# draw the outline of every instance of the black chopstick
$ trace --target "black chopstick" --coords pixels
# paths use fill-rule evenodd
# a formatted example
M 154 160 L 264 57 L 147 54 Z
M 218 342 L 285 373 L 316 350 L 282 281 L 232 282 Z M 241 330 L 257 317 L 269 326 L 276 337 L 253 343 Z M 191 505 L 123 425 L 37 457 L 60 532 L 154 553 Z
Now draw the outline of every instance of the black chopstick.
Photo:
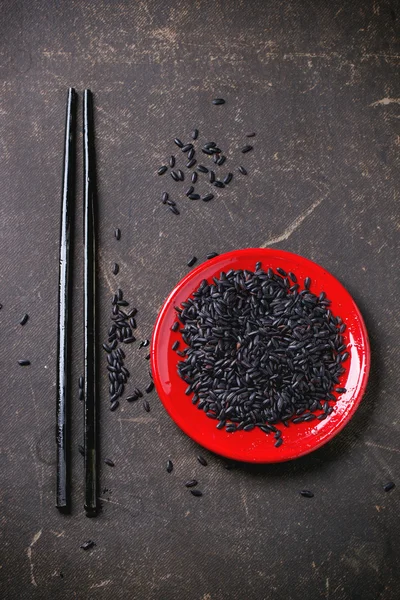
M 69 446 L 70 390 L 70 349 L 69 345 L 70 337 L 70 320 L 69 316 L 71 303 L 72 282 L 71 277 L 72 235 L 75 189 L 75 148 L 76 126 L 76 112 L 77 96 L 73 88 L 68 89 L 65 130 L 61 212 L 59 267 L 58 329 L 57 344 L 56 425 L 57 468 L 56 489 L 56 507 L 63 512 L 70 512 L 70 450 Z
M 85 90 L 83 101 L 83 131 L 84 153 L 84 369 L 85 373 L 84 386 L 84 436 L 85 488 L 85 501 L 84 506 L 87 516 L 91 517 L 96 515 L 98 507 L 98 479 L 97 416 L 96 345 L 96 217 L 95 213 L 96 205 L 96 184 L 93 111 L 93 97 L 90 90 Z

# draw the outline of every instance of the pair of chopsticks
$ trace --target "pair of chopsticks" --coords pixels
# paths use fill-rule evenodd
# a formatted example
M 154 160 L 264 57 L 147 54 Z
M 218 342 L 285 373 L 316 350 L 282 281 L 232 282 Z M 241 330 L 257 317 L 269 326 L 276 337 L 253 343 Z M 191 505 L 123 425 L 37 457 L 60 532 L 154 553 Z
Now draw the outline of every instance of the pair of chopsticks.
M 71 474 L 70 439 L 70 414 L 71 394 L 70 375 L 71 307 L 73 273 L 72 261 L 73 222 L 75 199 L 76 126 L 77 93 L 71 87 L 68 91 L 65 130 L 61 214 L 59 268 L 58 336 L 57 347 L 57 380 L 56 419 L 57 472 L 56 489 L 56 507 L 63 512 L 69 512 L 71 504 L 70 482 Z M 98 508 L 97 492 L 98 480 L 97 434 L 96 349 L 96 185 L 93 107 L 93 96 L 90 90 L 85 90 L 83 98 L 84 193 L 84 442 L 85 498 L 84 506 L 87 516 L 95 516 Z

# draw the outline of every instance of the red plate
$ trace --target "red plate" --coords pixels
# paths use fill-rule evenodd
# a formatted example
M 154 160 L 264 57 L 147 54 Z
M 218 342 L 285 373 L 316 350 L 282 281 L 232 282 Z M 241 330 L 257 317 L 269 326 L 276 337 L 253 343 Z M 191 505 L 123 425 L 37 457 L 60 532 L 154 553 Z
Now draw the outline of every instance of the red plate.
M 181 429 L 194 440 L 211 451 L 235 460 L 263 463 L 285 461 L 302 456 L 320 447 L 335 436 L 351 418 L 359 405 L 366 387 L 370 365 L 370 351 L 367 333 L 362 317 L 353 299 L 343 286 L 331 274 L 315 263 L 298 255 L 280 250 L 266 249 L 244 249 L 223 254 L 200 265 L 181 280 L 165 301 L 156 321 L 152 341 L 151 362 L 155 385 L 160 398 L 170 416 Z M 346 388 L 347 392 L 339 396 L 331 415 L 325 421 L 291 425 L 287 428 L 282 427 L 284 442 L 279 448 L 274 448 L 274 435 L 267 435 L 257 428 L 249 432 L 240 431 L 232 434 L 216 429 L 216 422 L 192 405 L 190 397 L 184 394 L 187 384 L 177 375 L 177 362 L 182 359 L 170 348 L 175 340 L 181 340 L 181 335 L 170 330 L 176 319 L 175 306 L 186 300 L 198 287 L 203 279 L 210 281 L 222 271 L 233 269 L 243 269 L 254 270 L 256 261 L 261 261 L 263 269 L 280 267 L 287 271 L 294 271 L 301 285 L 307 275 L 312 279 L 311 289 L 316 295 L 324 290 L 330 300 L 332 313 L 341 317 L 347 326 L 345 337 L 350 357 L 344 364 L 346 370 L 339 385 Z

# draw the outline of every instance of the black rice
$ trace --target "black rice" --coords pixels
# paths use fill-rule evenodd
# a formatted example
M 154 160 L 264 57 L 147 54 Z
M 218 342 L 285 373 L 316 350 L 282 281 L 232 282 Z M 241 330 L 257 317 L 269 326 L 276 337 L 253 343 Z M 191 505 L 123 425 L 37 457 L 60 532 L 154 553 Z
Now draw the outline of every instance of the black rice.
M 169 474 L 170 473 L 173 471 L 173 462 L 170 460 L 167 461 L 166 470 Z
M 199 131 L 197 130 L 199 129 L 194 129 L 191 135 L 192 139 L 195 140 L 198 138 Z
M 300 490 L 300 495 L 307 498 L 312 498 L 314 497 L 314 493 L 309 490 L 302 490 L 301 492 Z
M 176 206 L 169 206 L 169 210 L 175 214 L 175 215 L 179 215 L 180 213 Z
M 195 158 L 192 158 L 186 165 L 187 168 L 189 168 L 193 167 L 196 163 L 197 162 Z
M 214 197 L 214 194 L 210 193 L 211 194 L 208 194 L 201 199 L 205 202 L 211 201 Z
M 198 171 L 204 173 L 208 173 L 208 168 L 203 165 L 198 165 L 197 168 Z
M 187 265 L 188 267 L 192 267 L 196 262 L 198 257 L 194 256 L 192 257 L 188 260 Z M 179 327 L 179 324 L 178 325 Z
M 190 492 L 193 496 L 197 497 L 201 497 L 203 495 L 201 491 L 196 489 L 191 489 Z
M 246 153 L 252 150 L 253 148 L 254 147 L 250 145 L 246 145 L 246 146 L 242 148 L 241 152 L 244 153 Z
M 79 444 L 78 446 L 78 450 L 81 455 L 84 456 L 85 454 L 83 445 Z
M 146 340 L 142 340 L 139 345 L 139 349 L 141 349 L 141 348 L 149 346 L 150 342 L 149 339 L 144 339 Z
M 198 461 L 201 465 L 206 466 L 207 466 L 208 462 L 207 461 L 202 455 L 198 455 L 197 458 Z
M 175 137 L 174 142 L 179 148 L 183 148 L 184 144 L 182 142 L 179 138 L 176 138 Z
M 20 325 L 23 326 L 26 324 L 29 318 L 29 315 L 28 314 L 24 314 L 20 321 Z
M 185 193 L 186 196 L 188 196 L 194 192 L 194 186 L 190 186 L 186 192 Z
M 180 169 L 178 169 L 177 173 L 180 181 L 184 181 L 184 174 L 182 170 Z
M 84 377 L 82 376 L 80 376 L 78 382 L 79 389 L 83 389 L 84 385 Z
M 251 132 L 251 133 L 246 134 L 246 137 L 251 138 L 251 137 L 255 137 L 256 133 L 255 135 L 255 132 Z
M 173 351 L 177 350 L 180 344 L 180 342 L 179 341 L 175 341 L 172 346 L 171 348 Z
M 118 228 L 116 228 L 114 232 L 114 235 L 117 240 L 120 240 L 121 238 L 121 230 Z
M 172 331 L 176 332 L 179 328 L 179 326 L 180 326 L 178 321 L 176 321 L 171 327 L 171 331 Z
M 31 362 L 29 360 L 25 359 L 21 359 L 17 361 L 20 366 L 27 366 L 31 365 Z
M 139 396 L 135 394 L 131 394 L 133 395 L 130 395 L 125 399 L 129 402 L 134 402 L 138 400 L 139 398 Z
M 206 260 L 211 259 L 218 256 L 219 254 L 216 252 L 211 252 L 206 255 Z
M 112 401 L 110 407 L 110 411 L 113 412 L 119 407 L 119 401 L 116 399 Z
M 184 483 L 185 487 L 190 488 L 195 487 L 198 483 L 198 481 L 194 479 L 190 479 L 192 480 L 188 480 Z
M 238 169 L 241 174 L 246 175 L 248 174 L 247 170 L 242 166 L 239 166 Z
M 187 144 L 186 144 L 181 148 L 182 152 L 185 152 L 183 153 L 189 152 L 192 148 L 193 150 L 193 144 L 189 143 Z
M 177 173 L 178 172 L 176 172 L 172 170 L 170 173 L 170 174 L 174 181 L 178 182 L 179 180 L 180 182 L 180 178 Z
M 198 176 L 197 172 L 193 172 L 191 178 L 192 183 L 196 183 L 197 181 Z
M 169 161 L 169 165 L 172 169 L 175 165 L 175 157 L 172 155 L 171 154 Z
M 298 283 L 291 287 L 287 272 L 280 268 L 278 272 L 262 270 L 261 263 L 257 263 L 255 271 L 243 270 L 223 272 L 210 283 L 204 280 L 192 296 L 177 309 L 177 316 L 183 327 L 180 331 L 185 345 L 182 358 L 177 365 L 179 375 L 188 384 L 193 403 L 210 418 L 217 420 L 216 426 L 230 433 L 243 429 L 248 432 L 255 426 L 266 432 L 274 431 L 277 448 L 283 443 L 280 430 L 274 424 L 312 423 L 320 412 L 328 416 L 333 409 L 329 404 L 337 399 L 332 392 L 345 370 L 341 365 L 347 353 L 342 354 L 343 338 L 338 329 L 338 321 L 328 308 L 329 302 L 324 295 L 317 296 L 307 289 L 300 290 Z
M 230 183 L 232 181 L 233 175 L 232 173 L 228 173 L 228 175 L 223 179 L 223 183 L 226 185 Z
M 162 175 L 167 171 L 168 167 L 164 165 L 165 166 L 160 167 L 157 172 L 158 175 Z
M 161 199 L 163 204 L 166 204 L 169 198 L 169 194 L 167 192 L 163 192 Z
M 221 105 L 225 104 L 225 100 L 221 98 L 215 98 L 217 99 L 213 99 L 212 102 L 213 105 Z
M 220 188 L 224 188 L 225 186 L 226 185 L 222 182 L 217 180 L 218 181 L 215 181 L 213 185 L 216 187 Z
M 86 550 L 87 550 L 95 546 L 95 542 L 91 540 L 86 540 L 80 547 L 81 549 Z
M 152 381 L 146 386 L 145 391 L 147 393 L 151 393 L 154 389 L 154 382 Z
M 115 465 L 115 463 L 110 459 L 109 458 L 105 458 L 104 461 L 105 464 L 111 467 L 114 467 Z
M 143 401 L 143 407 L 146 412 L 150 412 L 150 406 L 149 402 L 145 399 Z
M 114 263 L 112 268 L 112 272 L 115 276 L 116 275 L 119 273 L 119 267 L 118 263 Z
M 192 200 L 198 200 L 200 199 L 200 195 L 196 193 L 192 193 L 188 195 L 188 198 Z
M 388 492 L 394 489 L 395 487 L 395 483 L 391 481 L 387 483 L 383 486 L 384 491 L 387 492 Z

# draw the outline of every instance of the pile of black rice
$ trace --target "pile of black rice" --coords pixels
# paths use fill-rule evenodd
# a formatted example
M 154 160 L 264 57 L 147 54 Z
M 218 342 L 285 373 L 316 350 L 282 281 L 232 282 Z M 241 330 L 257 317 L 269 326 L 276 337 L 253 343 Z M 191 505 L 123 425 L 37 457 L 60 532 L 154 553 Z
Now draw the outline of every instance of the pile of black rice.
M 232 433 L 239 430 L 249 431 L 258 426 L 265 433 L 275 433 L 276 447 L 282 444 L 281 431 L 277 426 L 325 419 L 333 410 L 332 406 L 338 397 L 332 392 L 341 393 L 347 391 L 342 387 L 335 388 L 344 372 L 343 362 L 349 357 L 343 335 L 346 327 L 341 318 L 333 315 L 329 308 L 330 302 L 323 291 L 317 296 L 310 290 L 311 280 L 306 276 L 302 290 L 294 273 L 287 273 L 282 269 L 264 271 L 258 262 L 254 270 L 232 270 L 222 273 L 210 283 L 205 280 L 187 301 L 175 308 L 179 320 L 173 327 L 178 339 L 180 334 L 186 347 L 178 350 L 180 344 L 174 343 L 174 348 L 182 358 L 178 363 L 178 374 L 188 385 L 185 393 L 192 396 L 192 402 L 210 418 L 218 421 L 216 427 Z
M 194 186 L 199 183 L 200 176 L 207 180 L 215 193 L 215 188 L 219 190 L 229 185 L 234 178 L 233 172 L 228 172 L 225 176 L 217 172 L 225 163 L 227 158 L 217 141 L 205 141 L 201 147 L 201 154 L 195 143 L 199 136 L 199 129 L 193 129 L 191 136 L 192 141 L 184 142 L 177 137 L 173 140 L 175 145 L 181 150 L 181 155 L 171 154 L 167 162 L 170 168 L 170 176 L 174 182 L 180 183 L 185 181 L 189 174 L 191 185 L 186 189 L 185 196 L 191 200 L 202 200 L 207 203 L 215 198 L 214 193 L 199 194 Z M 161 196 L 162 203 L 166 205 L 173 214 L 180 215 L 180 211 L 177 205 L 168 192 L 164 191 Z M 156 170 L 159 177 L 168 172 L 168 167 L 165 163 Z M 247 144 L 241 148 L 241 154 L 246 154 L 254 149 L 252 145 Z M 249 172 L 241 164 L 238 168 L 239 173 L 246 176 Z M 213 100 L 213 104 L 218 105 L 226 104 L 224 99 L 218 98 Z M 198 164 L 199 156 L 208 159 L 207 166 L 203 164 Z M 257 133 L 251 132 L 245 136 L 253 139 Z M 182 169 L 178 167 L 179 158 L 183 158 Z M 189 171 L 185 178 L 184 167 Z

